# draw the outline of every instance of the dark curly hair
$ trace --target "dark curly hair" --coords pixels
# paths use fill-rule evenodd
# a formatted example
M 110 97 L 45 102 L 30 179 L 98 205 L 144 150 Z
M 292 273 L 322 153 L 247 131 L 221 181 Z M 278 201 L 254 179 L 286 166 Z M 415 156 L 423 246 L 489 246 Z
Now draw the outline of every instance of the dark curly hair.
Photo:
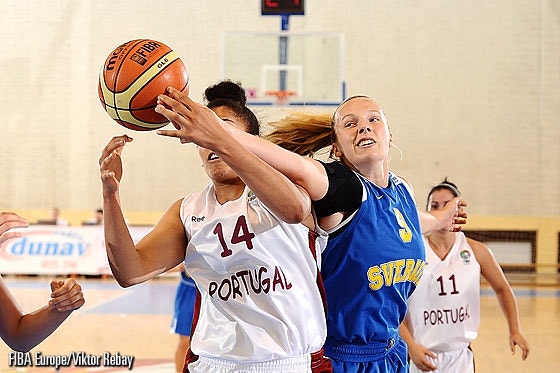
M 247 98 L 244 89 L 240 83 L 229 80 L 225 80 L 207 88 L 204 93 L 204 99 L 208 108 L 212 109 L 218 107 L 227 107 L 242 121 L 246 124 L 246 131 L 251 134 L 255 135 L 259 135 L 259 121 L 255 115 L 246 105 Z

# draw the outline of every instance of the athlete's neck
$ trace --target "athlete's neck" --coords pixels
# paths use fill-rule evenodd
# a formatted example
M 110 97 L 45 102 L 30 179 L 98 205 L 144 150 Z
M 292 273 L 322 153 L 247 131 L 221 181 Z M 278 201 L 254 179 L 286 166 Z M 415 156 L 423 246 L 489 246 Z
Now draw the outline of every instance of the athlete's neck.
M 388 187 L 389 183 L 389 170 L 387 162 L 370 162 L 365 164 L 356 166 L 349 164 L 349 167 L 379 187 L 384 188 Z
M 226 202 L 235 200 L 239 198 L 243 193 L 246 184 L 242 183 L 228 184 L 214 183 L 214 188 L 217 201 L 221 204 L 225 204 Z
M 452 248 L 455 242 L 456 234 L 453 232 L 447 232 L 435 231 L 426 236 L 432 250 L 440 259 L 444 260 Z

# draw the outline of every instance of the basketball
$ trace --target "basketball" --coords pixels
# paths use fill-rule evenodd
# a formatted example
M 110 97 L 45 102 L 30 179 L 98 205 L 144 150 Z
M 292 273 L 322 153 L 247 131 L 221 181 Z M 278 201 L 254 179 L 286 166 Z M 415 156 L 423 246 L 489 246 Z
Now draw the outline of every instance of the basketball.
M 189 78 L 186 67 L 177 54 L 169 47 L 161 42 L 149 39 L 135 39 L 120 45 L 109 54 L 104 63 L 99 74 L 98 93 L 102 106 L 112 119 L 126 128 L 139 131 L 148 131 L 160 128 L 168 124 L 168 119 L 154 110 L 157 104 L 157 96 L 164 93 L 167 87 L 171 86 L 181 91 L 186 92 L 188 88 Z

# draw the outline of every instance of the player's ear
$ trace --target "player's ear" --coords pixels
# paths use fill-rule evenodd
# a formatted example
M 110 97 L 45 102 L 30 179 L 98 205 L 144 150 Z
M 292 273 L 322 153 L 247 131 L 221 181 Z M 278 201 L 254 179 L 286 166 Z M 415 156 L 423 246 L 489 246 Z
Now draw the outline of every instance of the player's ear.
M 333 143 L 331 149 L 330 157 L 339 159 L 343 154 L 339 147 L 338 147 L 336 143 Z

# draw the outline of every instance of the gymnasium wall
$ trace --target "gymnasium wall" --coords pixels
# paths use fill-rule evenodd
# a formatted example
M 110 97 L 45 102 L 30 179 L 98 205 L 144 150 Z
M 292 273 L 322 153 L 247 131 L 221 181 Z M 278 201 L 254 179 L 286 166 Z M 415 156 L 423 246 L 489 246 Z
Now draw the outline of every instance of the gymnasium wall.
M 290 16 L 290 30 L 297 32 L 333 31 L 344 33 L 347 94 L 368 94 L 378 99 L 386 111 L 395 142 L 404 154 L 393 151 L 391 168 L 412 182 L 420 205 L 424 205 L 426 192 L 446 176 L 457 184 L 470 204 L 469 212 L 475 216 L 560 217 L 560 0 L 534 0 L 456 1 L 440 0 L 408 1 L 354 0 L 350 3 L 333 0 L 306 0 L 306 16 Z M 63 0 L 46 2 L 11 0 L 0 2 L 0 103 L 2 136 L 0 141 L 2 180 L 0 184 L 0 210 L 45 211 L 56 205 L 68 216 L 101 207 L 101 189 L 98 170 L 99 153 L 112 136 L 127 133 L 135 139 L 124 151 L 124 177 L 121 188 L 122 206 L 128 215 L 158 215 L 177 199 L 207 184 L 195 147 L 149 133 L 132 132 L 115 124 L 101 108 L 96 91 L 98 71 L 107 54 L 122 42 L 137 38 L 152 38 L 169 44 L 183 57 L 191 76 L 191 97 L 201 101 L 204 88 L 220 80 L 220 34 L 225 31 L 279 31 L 280 17 L 260 16 L 260 0 L 214 1 L 171 0 L 160 2 L 141 0 Z M 259 117 L 265 120 L 283 115 L 273 108 L 257 108 Z

